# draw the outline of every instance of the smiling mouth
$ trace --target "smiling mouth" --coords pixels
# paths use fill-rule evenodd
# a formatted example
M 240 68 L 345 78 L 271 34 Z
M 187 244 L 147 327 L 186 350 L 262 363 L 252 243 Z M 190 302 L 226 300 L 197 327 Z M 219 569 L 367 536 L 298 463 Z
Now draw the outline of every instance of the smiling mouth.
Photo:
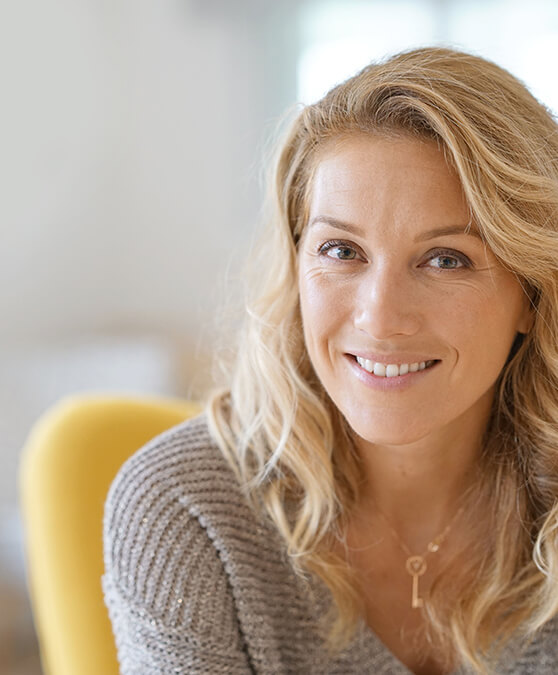
M 430 368 L 440 361 L 436 359 L 410 363 L 392 364 L 388 364 L 372 361 L 355 355 L 356 362 L 367 372 L 379 377 L 385 377 L 390 378 L 413 373 Z

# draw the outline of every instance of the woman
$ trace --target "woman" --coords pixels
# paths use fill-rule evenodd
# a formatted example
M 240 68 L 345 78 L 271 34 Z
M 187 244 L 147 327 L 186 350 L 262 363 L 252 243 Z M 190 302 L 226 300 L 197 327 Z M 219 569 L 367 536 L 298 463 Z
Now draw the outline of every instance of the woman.
M 558 671 L 558 541 L 558 311 L 558 128 L 551 116 L 513 76 L 488 61 L 456 51 L 429 48 L 412 51 L 368 67 L 298 114 L 281 146 L 276 167 L 268 244 L 260 255 L 263 276 L 256 279 L 230 387 L 214 396 L 204 416 L 182 425 L 150 443 L 124 466 L 110 491 L 105 522 L 106 571 L 104 585 L 124 673 L 351 673 L 443 675 L 456 672 L 548 674 Z

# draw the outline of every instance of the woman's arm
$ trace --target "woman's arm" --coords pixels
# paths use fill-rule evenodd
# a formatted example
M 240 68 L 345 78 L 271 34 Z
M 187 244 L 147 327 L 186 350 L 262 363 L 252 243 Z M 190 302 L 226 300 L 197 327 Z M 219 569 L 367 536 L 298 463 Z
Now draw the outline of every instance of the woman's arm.
M 141 464 L 133 459 L 121 471 L 110 491 L 105 510 L 105 572 L 103 586 L 115 637 L 122 675 L 141 675 L 168 673 L 226 673 L 246 675 L 252 672 L 237 619 L 235 603 L 223 564 L 207 532 L 195 516 L 190 514 L 181 497 L 180 486 L 165 484 L 160 475 L 150 474 L 146 476 Z

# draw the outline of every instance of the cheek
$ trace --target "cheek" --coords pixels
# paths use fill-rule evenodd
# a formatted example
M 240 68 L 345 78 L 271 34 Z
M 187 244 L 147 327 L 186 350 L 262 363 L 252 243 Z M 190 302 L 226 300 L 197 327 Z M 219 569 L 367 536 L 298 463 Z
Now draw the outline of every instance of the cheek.
M 493 380 L 498 376 L 507 359 L 517 332 L 517 325 L 520 311 L 513 297 L 497 295 L 493 297 L 475 298 L 475 302 L 470 301 L 454 307 L 444 324 L 448 333 L 448 342 L 455 346 L 458 361 L 467 364 L 471 377 Z
M 347 305 L 346 296 L 340 284 L 329 283 L 323 275 L 300 276 L 299 283 L 299 294 L 302 319 L 306 344 L 311 357 L 314 358 L 315 353 L 322 349 L 327 348 L 327 342 L 335 336 L 343 325 L 350 319 L 350 309 Z

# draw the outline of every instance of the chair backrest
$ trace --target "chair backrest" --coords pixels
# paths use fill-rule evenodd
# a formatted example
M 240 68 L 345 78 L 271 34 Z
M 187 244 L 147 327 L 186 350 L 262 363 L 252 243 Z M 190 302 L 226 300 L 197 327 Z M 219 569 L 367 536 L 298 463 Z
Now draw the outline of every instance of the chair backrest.
M 25 534 L 27 569 L 33 613 L 39 641 L 44 672 L 48 675 L 117 675 L 119 671 L 112 631 L 102 594 L 101 579 L 103 572 L 102 523 L 104 503 L 110 484 L 123 462 L 149 439 L 199 412 L 201 407 L 193 403 L 175 399 L 152 399 L 81 395 L 66 399 L 44 414 L 32 429 L 24 449 L 20 471 L 20 495 Z

